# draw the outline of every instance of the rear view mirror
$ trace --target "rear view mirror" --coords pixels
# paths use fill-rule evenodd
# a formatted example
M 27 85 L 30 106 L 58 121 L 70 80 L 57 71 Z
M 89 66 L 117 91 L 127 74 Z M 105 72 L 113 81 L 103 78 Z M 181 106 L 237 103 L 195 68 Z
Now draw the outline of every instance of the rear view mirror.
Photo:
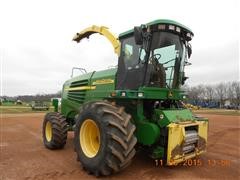
M 142 28 L 140 27 L 134 27 L 134 33 L 135 43 L 138 45 L 142 45 L 143 43 Z
M 192 53 L 192 49 L 191 44 L 188 43 L 187 48 L 188 54 L 188 58 L 190 58 Z
M 182 75 L 182 79 L 181 84 L 184 85 L 186 80 L 189 78 L 185 76 L 185 72 L 182 72 L 181 77 Z

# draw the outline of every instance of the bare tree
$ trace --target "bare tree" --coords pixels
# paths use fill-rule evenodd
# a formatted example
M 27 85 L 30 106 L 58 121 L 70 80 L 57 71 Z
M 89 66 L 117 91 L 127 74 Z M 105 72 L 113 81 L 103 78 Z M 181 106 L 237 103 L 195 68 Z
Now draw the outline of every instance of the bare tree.
M 197 86 L 196 86 L 188 88 L 188 95 L 189 99 L 193 100 L 197 100 L 198 101 L 204 99 L 205 95 L 204 85 L 199 85 Z
M 207 100 L 212 101 L 214 96 L 214 87 L 211 85 L 206 85 L 205 88 L 205 95 L 207 99 Z
M 220 107 L 223 108 L 226 100 L 230 101 L 230 107 L 233 108 L 239 108 L 240 106 L 240 83 L 239 81 L 235 81 L 233 82 L 221 83 L 214 85 L 199 85 L 191 87 L 192 86 L 186 86 L 188 85 L 182 87 L 183 90 L 187 91 L 188 95 L 188 99 L 190 100 L 190 103 L 194 103 L 206 105 L 206 107 L 212 107 L 210 106 L 218 107 L 217 103 L 220 103 Z
M 220 104 L 220 108 L 223 108 L 224 104 L 224 100 L 226 97 L 227 88 L 226 83 L 221 83 L 217 85 L 216 88 L 216 94 L 218 101 L 219 99 Z
M 201 100 L 206 99 L 205 85 L 201 84 L 197 86 L 196 86 L 198 93 L 198 99 Z
M 235 104 L 234 100 L 235 102 L 235 95 L 233 86 L 233 82 L 228 82 L 227 85 L 227 90 L 226 97 L 229 101 L 230 99 L 230 103 L 231 101 L 234 105 Z
M 234 101 L 235 99 L 234 103 L 238 108 L 240 104 L 240 82 L 236 81 L 233 81 L 231 87 L 232 85 L 233 96 L 234 94 Z

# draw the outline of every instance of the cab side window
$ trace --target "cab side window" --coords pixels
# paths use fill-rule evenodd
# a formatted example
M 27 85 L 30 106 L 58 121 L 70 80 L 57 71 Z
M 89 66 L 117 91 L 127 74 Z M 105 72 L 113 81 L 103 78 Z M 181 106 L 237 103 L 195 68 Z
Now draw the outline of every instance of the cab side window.
M 132 58 L 133 56 L 133 46 L 129 44 L 125 44 L 124 51 L 124 59 L 127 65 L 128 63 L 130 65 L 133 60 Z
M 136 65 L 138 65 L 139 57 L 139 48 L 135 43 L 134 37 L 129 37 L 131 38 L 127 38 L 123 40 L 122 45 L 121 51 L 123 59 L 125 66 L 125 68 L 129 70 L 135 68 Z

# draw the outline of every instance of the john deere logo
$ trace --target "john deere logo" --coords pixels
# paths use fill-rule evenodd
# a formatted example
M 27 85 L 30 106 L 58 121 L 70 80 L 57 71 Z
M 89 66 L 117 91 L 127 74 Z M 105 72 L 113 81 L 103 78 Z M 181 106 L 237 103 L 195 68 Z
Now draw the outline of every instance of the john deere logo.
M 170 90 L 168 94 L 169 97 L 173 97 L 173 94 Z
M 92 85 L 106 84 L 110 84 L 115 82 L 114 81 L 113 79 L 99 79 L 101 80 L 97 80 L 92 83 Z

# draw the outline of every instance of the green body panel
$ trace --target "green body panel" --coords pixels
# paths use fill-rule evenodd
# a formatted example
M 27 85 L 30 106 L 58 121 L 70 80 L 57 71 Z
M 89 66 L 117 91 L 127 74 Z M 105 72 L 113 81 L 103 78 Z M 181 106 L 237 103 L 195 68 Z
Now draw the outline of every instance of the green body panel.
M 183 99 L 183 95 L 184 97 L 185 95 L 184 91 L 179 90 L 175 89 L 160 88 L 152 87 L 142 87 L 137 90 L 116 90 L 116 97 L 114 98 L 131 99 L 170 99 L 179 100 Z M 143 96 L 139 97 L 138 94 L 139 93 L 143 93 Z M 123 91 L 126 95 L 124 96 L 120 95 L 122 94 Z
M 96 100 L 100 100 L 109 97 L 110 93 L 115 90 L 115 79 L 116 69 L 110 69 L 106 70 L 95 72 L 96 71 L 79 76 L 75 77 L 65 82 L 63 86 L 62 93 L 62 97 L 61 112 L 68 118 L 73 119 L 78 112 L 80 108 L 81 105 L 86 102 Z M 83 82 L 77 87 L 86 87 L 86 89 L 78 90 L 80 91 L 75 90 L 71 92 L 67 88 L 71 88 L 71 84 L 75 82 Z M 102 80 L 103 79 L 112 79 L 112 83 L 101 84 L 96 84 L 94 83 L 98 80 Z M 91 89 L 87 89 L 88 88 L 93 88 Z M 71 98 L 68 97 L 71 96 Z
M 136 123 L 136 136 L 138 140 L 138 142 L 144 145 L 151 145 L 158 141 L 158 140 L 160 136 L 160 131 L 159 127 L 155 124 L 148 121 L 141 121 Z
M 141 100 L 136 101 L 136 105 L 134 106 L 128 103 L 130 102 L 125 99 L 118 99 L 117 102 L 121 105 L 125 107 L 125 111 L 130 114 L 131 114 L 133 123 L 135 124 L 136 128 L 136 136 L 138 140 L 138 142 L 144 145 L 151 145 L 158 141 L 160 134 L 160 130 L 159 126 L 155 123 L 151 122 L 151 120 L 147 119 L 143 114 L 143 105 Z
M 52 100 L 52 104 L 54 107 L 54 112 L 58 112 L 58 102 L 59 104 L 58 99 L 54 99 Z
M 183 121 L 194 121 L 195 119 L 192 114 L 190 110 L 189 109 L 185 109 L 179 110 L 180 109 L 172 110 L 163 110 L 155 109 L 154 112 L 155 117 L 159 126 L 162 127 L 164 127 L 171 123 L 175 123 Z M 161 117 L 160 116 L 164 118 L 162 119 L 158 118 Z
M 110 69 L 102 71 L 96 72 L 95 72 L 92 78 L 91 79 L 90 84 L 96 86 L 96 89 L 89 91 L 88 90 L 88 95 L 86 100 L 95 100 L 99 99 L 100 100 L 109 97 L 111 92 L 113 92 L 115 89 L 115 77 L 117 69 Z M 108 82 L 108 80 L 112 80 L 114 82 Z M 98 84 L 97 80 L 100 80 L 99 84 Z M 103 81 L 103 82 L 100 81 L 104 80 Z M 105 83 L 104 81 L 105 79 Z M 97 82 L 97 85 L 96 83 Z
M 148 26 L 149 26 L 157 24 L 169 24 L 178 26 L 187 30 L 191 32 L 193 31 L 187 27 L 186 26 L 179 23 L 175 21 L 166 19 L 157 19 L 159 20 L 155 20 L 145 24 Z M 128 35 L 133 34 L 134 30 L 132 29 L 130 30 L 129 30 L 120 34 L 119 37 L 120 38 Z
M 89 80 L 92 75 L 92 73 L 89 73 L 78 76 L 66 81 L 63 86 L 62 91 L 62 99 L 61 108 L 61 112 L 65 117 L 70 118 L 74 118 L 74 117 L 79 109 L 79 103 L 75 101 L 70 100 L 68 97 L 68 90 L 67 92 L 66 88 L 69 88 L 72 82 L 87 80 L 87 85 L 89 85 Z
M 164 157 L 164 152 L 165 154 L 164 148 L 160 146 L 156 146 L 153 150 L 152 155 L 151 155 L 153 159 L 159 159 L 163 157 Z

